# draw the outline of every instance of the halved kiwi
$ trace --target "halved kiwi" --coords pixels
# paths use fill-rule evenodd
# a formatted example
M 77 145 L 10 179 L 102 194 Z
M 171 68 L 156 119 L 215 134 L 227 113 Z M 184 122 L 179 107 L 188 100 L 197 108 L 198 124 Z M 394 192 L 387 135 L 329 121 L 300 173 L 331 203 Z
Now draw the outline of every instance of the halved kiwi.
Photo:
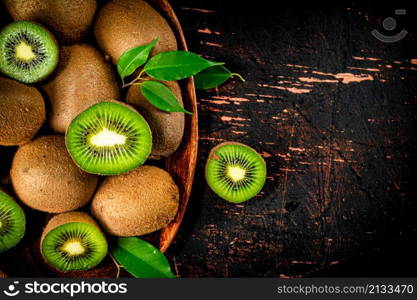
M 37 82 L 47 77 L 56 67 L 58 60 L 58 48 L 56 40 L 50 32 L 40 25 L 26 21 L 18 21 L 6 26 L 0 33 L 0 71 L 8 76 L 24 83 L 32 83 Z
M 149 156 L 152 146 L 152 135 L 149 126 L 143 117 L 132 108 L 121 103 L 113 102 L 101 102 L 90 107 L 81 113 L 72 121 L 67 130 L 66 137 L 66 143 L 68 151 L 77 165 L 86 172 L 103 175 L 114 175 L 123 173 L 131 170 L 143 164 Z
M 41 241 L 41 253 L 48 264 L 62 271 L 85 270 L 93 268 L 103 260 L 108 251 L 108 245 L 105 237 L 94 220 L 87 214 L 83 212 L 70 212 L 54 216 L 47 225 L 43 233 Z
M 231 142 L 226 142 L 218 145 L 211 150 L 207 161 L 205 173 L 207 182 L 209 186 L 217 195 L 226 200 L 231 202 L 238 203 L 246 201 L 252 198 L 260 192 L 266 180 L 266 164 L 262 157 L 253 149 L 243 144 Z
M 0 252 L 5 251 L 15 246 L 23 237 L 25 232 L 26 222 L 24 213 L 21 207 L 16 203 L 14 199 L 7 194 L 0 190 Z

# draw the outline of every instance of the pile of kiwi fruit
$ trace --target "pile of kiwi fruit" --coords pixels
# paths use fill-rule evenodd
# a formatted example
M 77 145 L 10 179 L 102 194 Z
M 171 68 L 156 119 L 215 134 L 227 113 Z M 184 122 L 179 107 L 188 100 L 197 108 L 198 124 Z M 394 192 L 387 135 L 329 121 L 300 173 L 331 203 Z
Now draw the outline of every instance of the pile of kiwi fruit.
M 108 252 L 110 236 L 143 236 L 162 229 L 174 219 L 178 210 L 180 196 L 178 187 L 169 173 L 163 169 L 164 159 L 172 155 L 180 146 L 184 130 L 184 113 L 165 113 L 149 105 L 136 87 L 123 92 L 116 70 L 117 60 L 125 50 L 151 42 L 158 36 L 160 41 L 151 54 L 177 49 L 176 37 L 166 20 L 148 3 L 142 0 L 113 0 L 102 2 L 90 0 L 5 0 L 3 5 L 10 21 L 0 28 L 0 171 L 0 252 L 12 251 L 24 237 L 27 226 L 34 227 L 29 217 L 33 210 L 44 216 L 43 231 L 39 236 L 39 252 L 47 266 L 62 272 L 88 270 L 100 264 Z M 181 90 L 176 82 L 168 83 L 182 104 Z
M 24 238 L 26 226 L 37 226 L 24 216 L 34 210 L 45 215 L 43 233 L 39 234 L 39 252 L 48 266 L 63 272 L 87 270 L 100 264 L 108 252 L 110 236 L 142 236 L 162 229 L 174 219 L 178 211 L 180 196 L 179 189 L 171 175 L 163 167 L 163 160 L 169 157 L 179 148 L 183 138 L 185 118 L 183 113 L 169 113 L 156 109 L 141 95 L 140 88 L 134 85 L 124 92 L 116 74 L 116 63 L 122 53 L 134 47 L 149 43 L 158 37 L 159 41 L 152 51 L 151 56 L 163 51 L 177 50 L 177 42 L 169 23 L 145 0 L 112 0 L 101 2 L 94 0 L 5 0 L 3 4 L 11 21 L 0 29 L 0 76 L 0 252 L 10 251 Z M 266 172 L 265 162 L 257 152 L 246 145 L 228 142 L 217 146 L 210 153 L 206 167 L 206 177 L 209 186 L 219 197 L 238 204 L 257 195 L 265 182 Z M 178 82 L 165 82 L 179 100 L 183 106 L 181 90 Z

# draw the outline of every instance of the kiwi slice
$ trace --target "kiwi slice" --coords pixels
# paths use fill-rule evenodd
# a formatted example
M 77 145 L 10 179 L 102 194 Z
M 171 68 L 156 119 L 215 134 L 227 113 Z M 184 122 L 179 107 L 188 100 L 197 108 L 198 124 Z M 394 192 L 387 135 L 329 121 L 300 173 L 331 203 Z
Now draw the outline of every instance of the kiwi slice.
M 107 253 L 108 249 L 107 241 L 95 222 L 90 216 L 82 212 L 70 212 L 53 217 L 46 227 L 41 240 L 41 253 L 48 264 L 62 271 L 87 270 L 93 268 L 103 260 Z
M 0 33 L 0 71 L 8 76 L 24 83 L 32 83 L 37 82 L 47 77 L 56 67 L 58 60 L 58 47 L 55 39 L 49 31 L 40 25 L 26 21 L 17 21 L 5 27 Z
M 0 190 L 0 252 L 5 251 L 13 247 L 23 238 L 25 231 L 26 222 L 24 213 L 21 207 L 16 203 L 14 199 L 7 194 Z
M 80 168 L 89 173 L 104 175 L 114 175 L 123 173 L 131 170 L 143 164 L 149 156 L 152 146 L 152 135 L 148 124 L 142 116 L 132 108 L 121 103 L 115 102 L 101 102 L 90 107 L 78 115 L 70 124 L 67 130 L 66 137 L 66 142 L 67 148 L 74 161 Z
M 260 192 L 266 180 L 266 164 L 262 157 L 253 149 L 248 146 L 238 143 L 226 142 L 218 145 L 211 150 L 206 166 L 205 174 L 208 185 L 218 196 L 230 202 L 239 203 L 249 200 Z

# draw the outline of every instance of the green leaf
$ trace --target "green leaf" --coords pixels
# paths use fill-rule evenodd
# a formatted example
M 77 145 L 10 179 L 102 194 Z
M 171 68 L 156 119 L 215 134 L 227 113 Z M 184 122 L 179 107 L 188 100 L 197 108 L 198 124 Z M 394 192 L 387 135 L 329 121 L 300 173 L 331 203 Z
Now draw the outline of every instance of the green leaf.
M 181 51 L 166 51 L 156 55 L 149 60 L 144 67 L 144 71 L 153 78 L 166 81 L 172 81 L 187 78 L 196 74 L 205 69 L 218 65 L 223 65 L 223 63 L 218 63 L 205 59 L 198 55 L 191 52 Z
M 116 247 L 112 249 L 112 254 L 121 265 L 132 275 L 137 278 L 175 278 L 168 261 L 164 255 L 156 248 L 147 242 L 135 237 L 119 237 L 117 241 Z
M 243 81 L 245 81 L 240 74 L 235 73 L 231 73 L 228 69 L 221 65 L 219 66 L 215 66 L 204 70 L 194 76 L 195 85 L 197 89 L 208 89 L 216 87 L 220 85 L 230 78 L 234 76 L 238 77 Z
M 159 109 L 163 111 L 170 112 L 183 112 L 189 114 L 193 114 L 186 110 L 179 104 L 178 100 L 168 87 L 161 83 L 156 81 L 152 81 L 148 80 L 150 81 L 145 81 L 139 84 L 143 96 L 154 106 Z
M 120 57 L 117 63 L 117 69 L 120 76 L 123 79 L 128 76 L 135 72 L 136 69 L 145 63 L 148 58 L 151 51 L 154 45 L 158 42 L 159 38 L 157 38 L 149 44 L 132 48 L 124 52 Z

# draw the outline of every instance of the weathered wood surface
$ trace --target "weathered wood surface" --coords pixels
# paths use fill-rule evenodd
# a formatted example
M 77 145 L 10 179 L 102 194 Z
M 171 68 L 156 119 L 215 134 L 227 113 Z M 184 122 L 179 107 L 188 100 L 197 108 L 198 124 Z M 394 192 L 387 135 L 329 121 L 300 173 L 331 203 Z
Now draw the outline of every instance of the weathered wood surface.
M 230 69 L 243 75 L 248 82 L 232 81 L 217 89 L 199 93 L 200 151 L 193 194 L 178 236 L 167 253 L 175 271 L 182 277 L 266 277 L 352 275 L 356 276 L 379 275 L 417 275 L 411 267 L 415 259 L 416 221 L 416 141 L 417 67 L 415 13 L 410 9 L 406 17 L 396 17 L 399 29 L 406 28 L 410 34 L 397 44 L 383 44 L 369 35 L 373 28 L 382 30 L 381 22 L 386 16 L 393 16 L 393 7 L 382 7 L 354 5 L 306 5 L 296 2 L 281 3 L 278 10 L 266 1 L 247 4 L 243 1 L 215 1 L 171 0 L 183 28 L 190 50 L 227 63 Z M 223 140 L 233 140 L 249 144 L 263 154 L 268 166 L 268 180 L 262 194 L 242 205 L 229 204 L 215 196 L 205 184 L 203 168 L 209 149 Z M 35 258 L 22 264 L 16 263 L 9 265 L 7 271 L 22 276 L 53 276 L 45 271 L 38 252 L 28 247 L 25 255 Z M 37 228 L 28 228 L 29 242 L 36 248 Z M 44 222 L 42 214 L 33 213 L 30 218 L 33 223 Z M 2 254 L 2 261 L 12 260 L 13 256 Z M 107 272 L 92 275 L 113 276 Z M 10 159 L 0 160 L 1 167 Z M 111 266 L 110 258 L 104 265 Z
M 417 44 L 413 12 L 409 10 L 407 16 L 395 16 L 393 7 L 379 7 L 356 4 L 344 5 L 304 5 L 300 3 L 280 2 L 280 8 L 275 8 L 266 1 L 246 4 L 242 1 L 203 1 L 177 0 L 172 2 L 185 32 L 190 50 L 218 61 L 225 61 L 230 69 L 243 75 L 248 82 L 232 81 L 217 89 L 198 93 L 199 104 L 200 150 L 193 195 L 179 235 L 168 253 L 180 276 L 202 276 L 225 277 L 255 276 L 264 277 L 355 275 L 417 275 L 417 270 L 410 267 L 416 248 L 410 244 L 416 238 L 415 203 L 416 197 L 416 164 Z M 268 165 L 268 179 L 262 194 L 242 205 L 230 204 L 217 198 L 205 184 L 203 169 L 208 150 L 225 139 L 247 143 L 262 153 Z M 375 28 L 387 34 L 380 23 L 387 16 L 395 17 L 398 25 L 395 34 L 403 28 L 410 32 L 404 40 L 394 44 L 383 44 L 369 34 Z

